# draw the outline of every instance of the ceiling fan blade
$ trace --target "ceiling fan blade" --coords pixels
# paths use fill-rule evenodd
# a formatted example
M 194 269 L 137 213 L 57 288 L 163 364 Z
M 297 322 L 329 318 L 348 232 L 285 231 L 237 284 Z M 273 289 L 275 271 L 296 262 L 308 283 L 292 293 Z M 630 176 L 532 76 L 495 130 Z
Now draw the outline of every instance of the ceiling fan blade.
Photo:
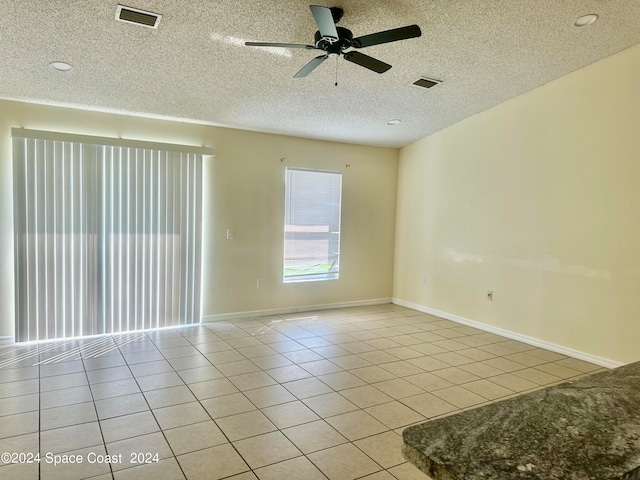
M 375 72 L 380 74 L 385 72 L 391 68 L 391 65 L 388 64 L 369 56 L 356 51 L 351 51 L 344 54 L 345 60 L 352 62 L 371 70 Z
M 421 36 L 421 31 L 418 25 L 409 25 L 411 26 L 402 27 L 354 38 L 351 45 L 356 48 L 363 48 L 375 45 L 413 38 Z
M 321 35 L 323 38 L 330 39 L 334 39 L 337 41 L 339 38 L 333 16 L 330 8 L 316 5 L 311 5 L 310 8 Z
M 322 55 L 324 56 L 319 56 L 313 59 L 307 64 L 299 71 L 295 74 L 293 78 L 302 78 L 307 76 L 318 66 L 325 60 L 329 57 L 326 55 Z
M 254 42 L 245 42 L 245 46 L 264 47 L 269 47 L 292 48 L 316 49 L 316 47 L 311 45 L 296 44 L 278 43 Z

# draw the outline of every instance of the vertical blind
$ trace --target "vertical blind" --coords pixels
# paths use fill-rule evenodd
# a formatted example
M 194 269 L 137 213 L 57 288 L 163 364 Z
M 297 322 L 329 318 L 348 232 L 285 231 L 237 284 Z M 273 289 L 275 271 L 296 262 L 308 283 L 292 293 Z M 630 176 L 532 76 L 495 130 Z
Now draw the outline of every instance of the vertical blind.
M 42 137 L 13 129 L 16 315 L 16 341 L 26 341 L 130 331 L 200 322 L 200 252 L 202 187 L 202 154 L 131 146 L 100 144 L 93 137 L 78 141 Z
M 341 197 L 342 175 L 338 172 L 286 168 L 285 203 L 284 282 L 293 282 L 334 279 L 339 278 Z

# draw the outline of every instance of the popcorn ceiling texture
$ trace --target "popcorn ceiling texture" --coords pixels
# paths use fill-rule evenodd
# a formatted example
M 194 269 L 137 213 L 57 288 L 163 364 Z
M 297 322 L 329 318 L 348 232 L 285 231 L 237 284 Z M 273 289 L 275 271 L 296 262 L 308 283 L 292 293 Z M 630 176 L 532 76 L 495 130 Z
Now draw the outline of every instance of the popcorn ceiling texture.
M 327 61 L 305 79 L 292 79 L 293 74 L 320 52 L 294 49 L 274 52 L 242 46 L 243 40 L 311 44 L 316 28 L 307 2 L 288 0 L 183 0 L 176 2 L 153 0 L 130 0 L 124 4 L 164 15 L 157 31 L 115 21 L 116 1 L 94 0 L 55 1 L 29 0 L 0 0 L 0 98 L 133 114 L 173 118 L 228 127 L 361 144 L 400 147 L 621 50 L 640 43 L 640 2 L 634 0 L 607 2 L 588 0 L 497 1 L 463 0 L 449 2 L 420 0 L 346 0 L 319 4 L 341 6 L 346 11 L 340 24 L 358 36 L 416 23 L 422 28 L 423 37 L 368 48 L 361 51 L 394 66 L 381 76 L 342 59 Z M 593 25 L 579 30 L 571 26 L 577 17 L 587 13 L 597 13 L 601 18 Z M 444 81 L 429 91 L 411 84 L 422 75 Z M 52 60 L 73 63 L 74 71 L 62 74 L 47 67 Z M 390 127 L 385 123 L 391 118 L 402 118 L 402 125 Z M 334 87 L 337 63 L 339 85 Z

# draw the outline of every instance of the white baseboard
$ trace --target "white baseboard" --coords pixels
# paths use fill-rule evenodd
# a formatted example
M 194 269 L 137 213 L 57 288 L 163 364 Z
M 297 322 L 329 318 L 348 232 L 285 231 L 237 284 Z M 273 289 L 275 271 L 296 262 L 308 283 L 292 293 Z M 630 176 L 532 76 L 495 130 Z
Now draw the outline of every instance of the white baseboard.
M 276 315 L 311 311 L 318 310 L 325 310 L 341 308 L 358 307 L 375 305 L 392 303 L 392 298 L 375 299 L 354 301 L 315 305 L 310 305 L 260 310 L 246 311 L 207 315 L 201 316 L 201 323 L 206 323 L 247 318 Z
M 13 336 L 0 336 L 0 345 L 12 344 L 15 343 L 15 340 Z
M 574 358 L 589 362 L 608 368 L 615 368 L 623 365 L 622 363 L 563 346 L 493 326 L 456 315 L 396 298 L 392 298 L 392 303 L 409 308 L 475 328 L 502 336 L 534 346 L 549 350 Z

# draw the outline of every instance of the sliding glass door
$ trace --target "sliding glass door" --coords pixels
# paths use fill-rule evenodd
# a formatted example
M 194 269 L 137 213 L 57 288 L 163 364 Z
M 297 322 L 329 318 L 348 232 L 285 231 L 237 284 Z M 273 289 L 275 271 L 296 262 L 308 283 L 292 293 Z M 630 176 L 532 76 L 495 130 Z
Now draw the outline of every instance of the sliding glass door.
M 13 129 L 16 310 L 16 341 L 27 341 L 137 330 L 200 322 L 200 259 L 202 154 L 149 148 L 100 144 L 95 141 L 68 141 L 20 134 L 21 130 Z

